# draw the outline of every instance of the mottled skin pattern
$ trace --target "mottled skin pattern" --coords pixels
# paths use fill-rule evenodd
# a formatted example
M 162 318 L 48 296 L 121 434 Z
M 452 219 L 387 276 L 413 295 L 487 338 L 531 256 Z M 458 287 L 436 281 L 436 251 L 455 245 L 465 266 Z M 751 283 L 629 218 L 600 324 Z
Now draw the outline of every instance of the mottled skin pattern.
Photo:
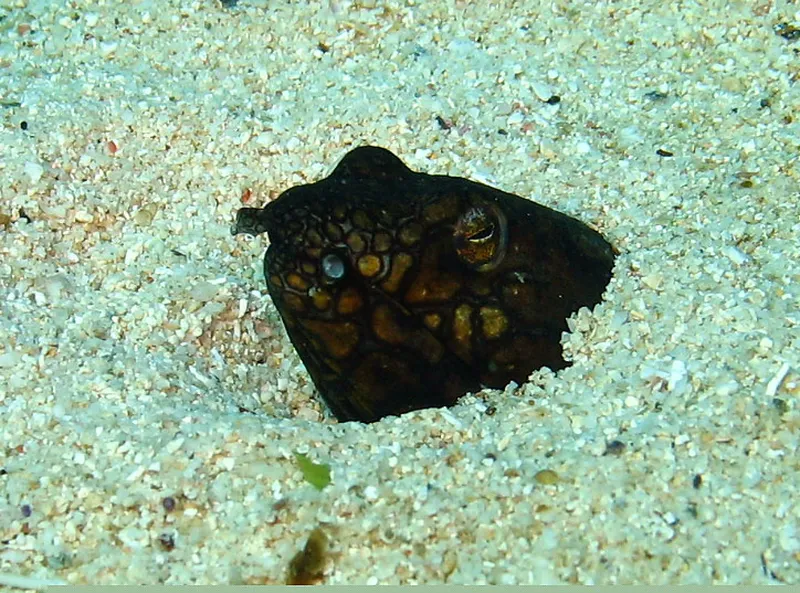
M 244 208 L 238 212 L 234 233 L 268 233 L 271 243 L 265 256 L 265 273 L 270 293 L 292 341 L 324 400 L 338 419 L 369 422 L 415 409 L 450 405 L 466 392 L 476 392 L 483 386 L 502 388 L 510 381 L 525 382 L 532 371 L 546 365 L 555 371 L 568 365 L 562 358 L 561 333 L 567 330 L 566 318 L 579 308 L 597 304 L 612 274 L 614 250 L 598 233 L 574 219 L 530 201 L 466 179 L 413 172 L 388 150 L 363 146 L 348 153 L 330 176 L 316 183 L 290 188 L 263 209 Z

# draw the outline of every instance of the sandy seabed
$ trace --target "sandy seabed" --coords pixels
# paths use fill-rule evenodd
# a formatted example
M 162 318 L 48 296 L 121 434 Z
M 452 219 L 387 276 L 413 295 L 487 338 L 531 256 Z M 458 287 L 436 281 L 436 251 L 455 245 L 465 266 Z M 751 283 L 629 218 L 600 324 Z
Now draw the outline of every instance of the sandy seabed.
M 81 584 L 284 583 L 293 557 L 317 529 L 329 538 L 315 575 L 324 583 L 800 583 L 800 188 L 799 6 L 778 0 L 681 2 L 417 2 L 160 1 L 0 1 L 0 586 L 36 587 L 48 581 Z M 266 292 L 260 265 L 267 238 L 232 237 L 228 231 L 239 206 L 264 204 L 288 187 L 322 178 L 351 147 L 363 144 L 385 145 L 416 170 L 469 177 L 524 196 L 582 219 L 602 232 L 621 252 L 602 304 L 572 316 L 563 347 L 574 365 L 560 372 L 536 371 L 525 385 L 467 396 L 451 409 L 422 411 L 368 425 L 336 422 L 321 404 Z M 332 482 L 320 491 L 304 480 L 295 451 L 331 468 Z

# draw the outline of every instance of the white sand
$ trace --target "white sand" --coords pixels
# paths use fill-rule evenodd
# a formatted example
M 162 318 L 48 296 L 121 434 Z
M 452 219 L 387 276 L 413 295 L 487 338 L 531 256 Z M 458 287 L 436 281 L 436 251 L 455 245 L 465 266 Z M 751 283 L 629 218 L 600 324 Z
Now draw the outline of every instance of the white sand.
M 799 41 L 784 40 L 772 27 L 800 23 L 797 4 L 774 0 L 751 2 L 351 2 L 315 3 L 244 0 L 231 9 L 210 1 L 0 1 L 0 532 L 0 585 L 35 586 L 39 579 L 75 583 L 282 583 L 291 559 L 318 525 L 331 536 L 326 583 L 800 583 L 800 344 Z M 415 169 L 482 180 L 577 216 L 600 230 L 622 251 L 603 304 L 575 316 L 565 345 L 576 364 L 560 373 L 538 372 L 520 389 L 469 396 L 450 410 L 429 410 L 369 425 L 335 423 L 321 405 L 268 297 L 260 266 L 267 239 L 231 238 L 228 229 L 249 188 L 249 204 L 260 205 L 292 185 L 321 178 L 352 145 L 385 145 Z M 321 492 L 302 480 L 293 451 L 331 465 L 333 482 Z M 454 123 L 448 131 L 437 125 L 436 115 Z

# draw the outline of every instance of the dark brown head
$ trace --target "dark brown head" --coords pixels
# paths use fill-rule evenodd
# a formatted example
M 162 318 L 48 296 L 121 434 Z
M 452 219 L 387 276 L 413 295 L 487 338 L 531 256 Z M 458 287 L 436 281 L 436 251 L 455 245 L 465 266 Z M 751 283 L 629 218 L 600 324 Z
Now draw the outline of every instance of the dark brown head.
M 264 261 L 268 288 L 295 347 L 324 399 L 339 419 L 368 421 L 418 408 L 449 405 L 466 392 L 479 390 L 481 386 L 503 387 L 511 380 L 521 383 L 538 367 L 563 368 L 560 340 L 568 316 L 580 307 L 596 305 L 610 277 L 614 257 L 610 245 L 597 233 L 576 220 L 519 197 L 465 179 L 412 172 L 388 150 L 364 146 L 348 153 L 329 177 L 312 184 L 289 189 L 264 209 L 240 209 L 234 231 L 255 234 L 267 232 L 271 242 Z

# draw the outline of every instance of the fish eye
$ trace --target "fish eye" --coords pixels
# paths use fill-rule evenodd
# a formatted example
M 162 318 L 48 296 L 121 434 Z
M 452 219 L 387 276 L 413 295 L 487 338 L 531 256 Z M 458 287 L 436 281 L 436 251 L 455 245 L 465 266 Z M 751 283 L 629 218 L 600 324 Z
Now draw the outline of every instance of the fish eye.
M 459 257 L 464 264 L 480 272 L 486 272 L 496 268 L 502 261 L 505 255 L 508 241 L 508 224 L 505 216 L 497 206 L 489 202 L 472 205 L 461 214 L 455 224 L 453 233 L 454 247 Z
M 326 279 L 333 281 L 340 280 L 345 275 L 345 264 L 341 257 L 334 253 L 329 253 L 323 257 L 321 264 L 323 273 Z
M 478 243 L 491 240 L 495 232 L 495 225 L 489 221 L 487 221 L 483 226 L 476 229 L 474 233 L 465 237 L 466 240 L 473 243 Z

